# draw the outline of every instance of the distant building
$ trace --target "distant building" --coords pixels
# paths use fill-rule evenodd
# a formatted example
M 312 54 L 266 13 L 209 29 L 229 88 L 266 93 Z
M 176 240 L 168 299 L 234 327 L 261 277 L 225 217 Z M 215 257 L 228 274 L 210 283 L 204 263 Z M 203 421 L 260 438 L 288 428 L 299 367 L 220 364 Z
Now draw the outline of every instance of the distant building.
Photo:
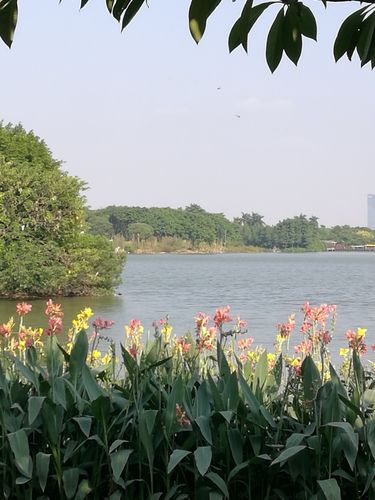
M 373 229 L 375 230 L 375 194 L 368 194 L 367 202 L 368 216 L 368 222 L 367 224 L 368 228 Z
M 375 229 L 375 194 L 368 194 L 367 197 L 367 227 L 370 229 Z

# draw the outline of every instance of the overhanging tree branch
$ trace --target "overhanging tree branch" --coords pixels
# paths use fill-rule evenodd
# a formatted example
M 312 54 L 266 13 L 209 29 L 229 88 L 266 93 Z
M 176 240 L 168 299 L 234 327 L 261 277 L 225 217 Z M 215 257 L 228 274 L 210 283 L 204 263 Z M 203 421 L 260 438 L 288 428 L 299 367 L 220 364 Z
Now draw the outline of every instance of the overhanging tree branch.
M 280 6 L 268 33 L 266 51 L 266 59 L 272 73 L 277 68 L 284 54 L 296 65 L 301 57 L 304 38 L 310 38 L 317 41 L 317 27 L 314 14 L 307 5 L 297 0 L 272 1 L 260 3 L 254 5 L 253 0 L 242 0 L 244 5 L 240 16 L 234 24 L 230 32 L 228 42 L 230 52 L 241 45 L 246 52 L 248 47 L 248 38 L 253 27 L 257 21 L 270 6 Z M 373 69 L 375 65 L 375 0 L 369 0 L 364 4 L 359 0 L 322 0 L 323 4 L 349 2 L 363 5 L 360 9 L 353 12 L 340 26 L 333 48 L 334 55 L 336 62 L 345 55 L 351 60 L 354 53 L 357 53 L 362 66 L 370 63 Z M 189 29 L 194 40 L 199 43 L 205 32 L 208 19 L 217 7 L 221 4 L 222 0 L 190 0 L 189 14 Z M 104 0 L 108 11 L 123 29 L 131 22 L 143 6 L 148 4 L 146 0 Z M 0 0 L 0 36 L 4 43 L 11 47 L 17 23 L 18 11 L 18 0 Z M 79 4 L 81 9 L 88 4 L 90 0 L 80 0 Z

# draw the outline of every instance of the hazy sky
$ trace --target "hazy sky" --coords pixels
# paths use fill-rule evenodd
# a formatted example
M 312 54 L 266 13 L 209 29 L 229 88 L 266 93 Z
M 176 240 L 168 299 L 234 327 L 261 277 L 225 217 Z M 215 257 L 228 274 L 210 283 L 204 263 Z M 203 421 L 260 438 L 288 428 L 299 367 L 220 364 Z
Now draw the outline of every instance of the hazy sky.
M 374 72 L 367 68 L 360 69 L 359 61 L 334 63 L 332 52 L 333 41 L 341 20 L 357 6 L 333 5 L 326 10 L 319 1 L 311 5 L 318 18 L 318 45 L 308 39 L 298 68 L 285 59 L 274 75 L 269 72 L 264 55 L 266 32 L 278 9 L 274 6 L 255 30 L 248 56 L 240 48 L 229 56 L 226 36 L 244 4 L 239 0 L 235 3 L 225 0 L 209 21 L 204 39 L 198 48 L 189 35 L 187 22 L 188 0 L 150 0 L 122 35 L 117 24 L 107 13 L 104 0 L 91 0 L 81 12 L 78 8 L 80 1 L 20 0 L 19 24 L 12 50 L 0 46 L 1 69 L 0 117 L 6 122 L 20 122 L 45 140 L 55 157 L 65 161 L 64 169 L 88 182 L 88 204 L 94 208 L 112 205 L 183 207 L 196 202 L 208 211 L 223 212 L 230 218 L 252 211 L 262 214 L 268 224 L 301 213 L 318 216 L 322 224 L 366 225 L 366 195 L 375 191 L 374 140 L 375 123 Z

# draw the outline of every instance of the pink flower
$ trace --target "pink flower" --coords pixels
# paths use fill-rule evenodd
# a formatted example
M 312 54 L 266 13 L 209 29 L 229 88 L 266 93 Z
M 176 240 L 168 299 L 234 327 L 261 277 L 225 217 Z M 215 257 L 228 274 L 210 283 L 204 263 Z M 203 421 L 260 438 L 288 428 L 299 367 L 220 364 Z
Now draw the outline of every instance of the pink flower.
M 302 341 L 300 344 L 295 346 L 294 349 L 296 353 L 309 354 L 311 350 L 311 346 L 312 346 L 311 342 L 309 339 L 306 341 Z
M 207 326 L 210 317 L 206 315 L 202 312 L 199 312 L 195 318 L 196 330 L 196 331 L 198 334 L 201 329 L 201 328 Z
M 238 341 L 238 348 L 242 350 L 245 350 L 249 348 L 252 344 L 254 340 L 253 338 L 243 338 Z
M 12 331 L 12 327 L 11 323 L 5 323 L 1 325 L 0 326 L 0 335 L 5 336 L 3 337 L 8 337 L 11 335 Z
M 136 359 L 137 355 L 137 348 L 134 344 L 129 348 L 129 352 L 134 359 Z
M 55 333 L 61 333 L 62 331 L 62 318 L 58 316 L 50 316 L 49 320 L 48 321 L 48 327 L 43 331 L 47 334 L 46 335 L 50 336 L 54 334 Z
M 322 344 L 326 345 L 331 342 L 332 338 L 332 336 L 329 331 L 321 331 L 320 334 L 320 339 L 322 343 Z
M 211 327 L 207 329 L 206 328 L 202 329 L 197 339 L 197 347 L 200 352 L 204 349 L 212 350 L 214 348 L 215 342 L 216 333 L 216 329 L 215 327 Z
M 32 305 L 24 302 L 17 304 L 16 309 L 17 313 L 21 316 L 23 316 L 27 314 L 31 311 L 32 307 Z
M 61 309 L 61 304 L 56 304 L 51 300 L 53 299 L 49 299 L 46 303 L 47 308 L 46 306 L 45 313 L 48 317 L 49 316 L 63 317 L 64 315 L 63 311 Z
M 191 344 L 187 342 L 185 338 L 181 338 L 176 341 L 176 347 L 181 353 L 182 354 L 186 354 L 189 350 L 191 346 Z
M 104 318 L 98 317 L 92 322 L 92 326 L 97 330 L 109 329 L 114 323 L 114 321 L 112 320 L 106 320 L 102 319 Z
M 176 404 L 176 421 L 182 426 L 189 426 L 191 423 L 189 419 L 186 415 L 186 412 L 184 411 L 182 406 L 178 404 Z
M 296 322 L 295 321 L 295 314 L 288 316 L 288 320 L 286 323 L 278 324 L 277 329 L 278 329 L 278 333 L 282 338 L 286 339 L 288 338 L 295 327 Z
M 230 308 L 229 306 L 225 306 L 225 307 L 217 309 L 214 318 L 214 322 L 216 327 L 220 328 L 225 323 L 232 321 L 232 319 L 229 315 Z
M 360 354 L 366 354 L 367 350 L 367 347 L 364 341 L 364 338 L 366 330 L 362 328 L 358 328 L 357 331 L 349 330 L 346 332 L 346 336 L 348 340 L 349 348 L 355 350 Z

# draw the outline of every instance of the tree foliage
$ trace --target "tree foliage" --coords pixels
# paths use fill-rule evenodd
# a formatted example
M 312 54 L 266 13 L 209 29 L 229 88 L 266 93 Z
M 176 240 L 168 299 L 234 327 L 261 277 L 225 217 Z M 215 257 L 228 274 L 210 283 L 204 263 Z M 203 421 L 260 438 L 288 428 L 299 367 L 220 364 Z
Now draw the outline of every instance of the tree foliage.
M 85 295 L 112 290 L 118 279 L 122 264 L 122 256 L 115 254 L 113 246 L 104 236 L 95 237 L 87 233 L 84 200 L 80 192 L 85 186 L 84 182 L 62 171 L 60 162 L 54 160 L 45 143 L 31 132 L 27 133 L 22 126 L 0 125 L 0 296 L 34 296 L 60 294 L 67 295 Z
M 336 243 L 345 248 L 354 245 L 363 245 L 375 243 L 375 231 L 365 228 L 345 226 L 336 226 L 329 228 L 319 225 L 318 218 L 314 216 L 308 217 L 303 214 L 281 220 L 274 225 L 268 225 L 263 221 L 264 217 L 256 212 L 244 213 L 230 222 L 222 213 L 209 213 L 198 205 L 192 204 L 184 209 L 178 208 L 112 206 L 101 209 L 88 211 L 88 220 L 94 233 L 106 235 L 118 235 L 129 241 L 133 240 L 142 241 L 153 238 L 157 240 L 170 237 L 190 242 L 192 248 L 199 248 L 199 244 L 212 245 L 212 248 L 238 247 L 242 245 L 259 247 L 264 249 L 303 250 L 315 251 L 325 249 L 327 245 L 332 247 Z
M 314 14 L 310 8 L 299 0 L 275 0 L 254 4 L 254 0 L 245 0 L 241 14 L 234 24 L 228 36 L 228 44 L 230 52 L 241 45 L 246 52 L 248 48 L 248 39 L 253 27 L 265 11 L 274 7 L 278 9 L 267 36 L 266 49 L 266 59 L 271 72 L 275 71 L 284 55 L 297 65 L 302 52 L 303 41 L 307 38 L 317 41 L 317 24 Z M 355 51 L 358 56 L 362 66 L 370 64 L 373 69 L 375 65 L 375 0 L 371 0 L 359 9 L 354 11 L 340 26 L 334 43 L 333 51 L 336 62 L 345 55 L 350 61 Z M 191 0 L 188 15 L 190 33 L 198 44 L 205 32 L 208 19 L 219 6 L 223 0 Z M 122 30 L 131 22 L 141 8 L 148 4 L 146 0 L 104 0 L 109 13 L 120 23 Z M 10 47 L 12 43 L 18 15 L 18 0 L 0 0 L 0 35 L 3 41 Z M 321 0 L 325 6 L 329 3 L 337 3 L 344 0 Z M 80 0 L 79 4 L 82 9 L 90 0 Z M 348 0 L 358 4 L 360 0 Z

